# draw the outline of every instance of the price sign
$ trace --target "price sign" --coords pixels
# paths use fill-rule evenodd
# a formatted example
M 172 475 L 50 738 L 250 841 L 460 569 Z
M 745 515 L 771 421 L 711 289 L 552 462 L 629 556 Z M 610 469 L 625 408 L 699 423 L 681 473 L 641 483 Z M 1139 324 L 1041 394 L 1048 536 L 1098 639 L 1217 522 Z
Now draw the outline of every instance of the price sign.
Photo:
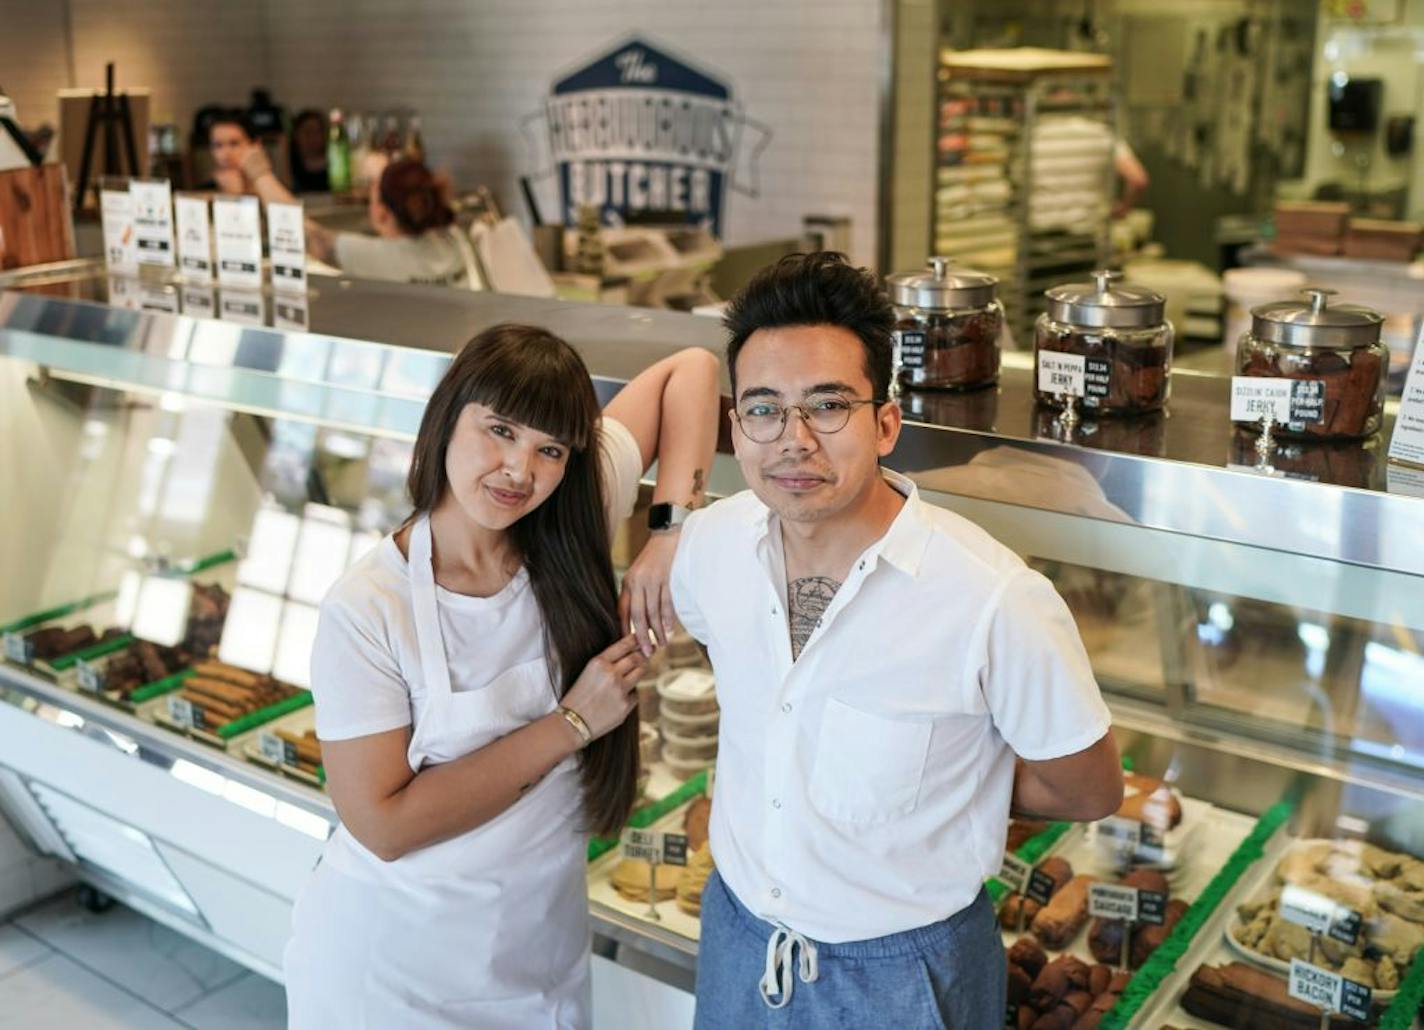
M 101 191 L 101 216 L 106 262 L 110 273 L 133 274 L 137 269 L 134 233 L 132 200 L 127 190 L 116 190 L 106 189 Z
M 21 664 L 29 665 L 33 655 L 32 647 L 22 634 L 14 632 L 6 632 L 3 637 L 3 644 L 5 656 L 8 660 Z
M 1325 383 L 1321 380 L 1298 380 L 1291 380 L 1291 388 L 1289 422 L 1293 425 L 1304 426 L 1324 421 L 1325 397 Z
M 1010 853 L 1006 853 L 1003 858 L 1003 862 L 998 877 L 1002 881 L 1015 893 L 1022 893 L 1033 872 L 1032 866 L 1022 859 Z
M 200 714 L 190 701 L 178 695 L 169 695 L 166 699 L 167 710 L 171 721 L 181 727 L 190 728 L 200 725 L 201 719 Z
M 1402 394 L 1388 453 L 1390 460 L 1424 467 L 1424 330 L 1416 342 L 1413 357 Z
M 273 733 L 264 730 L 259 736 L 258 744 L 263 757 L 276 764 L 286 764 L 287 758 L 285 743 Z
M 1113 815 L 1098 822 L 1096 832 L 1114 846 L 1124 851 L 1135 852 L 1142 841 L 1143 824 L 1137 821 Z
M 1114 884 L 1095 883 L 1090 886 L 1089 913 L 1092 917 L 1114 920 L 1137 921 L 1139 906 L 1138 890 L 1133 887 Z
M 897 331 L 894 335 L 899 367 L 913 369 L 922 369 L 925 363 L 926 334 L 921 331 Z
M 1365 1023 L 1370 1017 L 1371 988 L 1296 958 L 1291 960 L 1288 992 L 1290 997 L 1298 999 L 1326 1012 L 1342 1014 Z
M 1025 896 L 1041 905 L 1046 905 L 1050 901 L 1057 882 L 1050 876 L 1038 869 L 1034 869 L 1031 874 L 1027 885 L 1024 891 Z
M 1139 889 L 1137 903 L 1137 922 L 1156 925 L 1165 925 L 1167 899 L 1166 893 Z
M 104 675 L 102 671 L 84 659 L 78 659 L 76 663 L 76 673 L 78 686 L 82 690 L 93 693 L 100 693 L 104 687 Z
M 129 190 L 132 206 L 136 261 L 140 265 L 152 265 L 172 268 L 175 261 L 171 184 L 166 180 L 135 180 L 130 181 Z
M 303 207 L 298 203 L 268 203 L 267 213 L 273 288 L 280 290 L 305 290 L 307 285 L 305 264 L 306 258 Z
M 1109 396 L 1112 372 L 1112 361 L 1099 357 L 1084 357 L 1084 385 L 1085 407 L 1097 407 Z
M 184 277 L 204 281 L 211 280 L 213 273 L 212 239 L 208 199 L 201 196 L 180 195 L 175 198 L 179 268 Z
M 686 834 L 663 833 L 663 863 L 678 866 L 686 866 L 688 857 L 688 842 Z
M 218 265 L 218 280 L 224 285 L 258 289 L 262 283 L 262 263 L 259 202 L 256 197 L 216 197 L 213 202 L 213 215 Z
M 1038 354 L 1037 382 L 1039 391 L 1050 394 L 1080 397 L 1085 396 L 1086 378 L 1086 363 L 1085 356 L 1042 350 Z

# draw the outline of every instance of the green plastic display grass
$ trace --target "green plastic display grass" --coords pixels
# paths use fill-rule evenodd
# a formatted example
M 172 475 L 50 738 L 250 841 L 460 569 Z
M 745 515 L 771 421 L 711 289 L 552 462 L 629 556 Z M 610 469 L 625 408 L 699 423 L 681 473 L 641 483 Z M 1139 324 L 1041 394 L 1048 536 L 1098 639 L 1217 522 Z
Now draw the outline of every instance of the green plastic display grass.
M 188 577 L 214 567 L 236 560 L 237 556 L 236 552 L 230 548 L 204 557 L 196 559 L 190 563 L 179 563 L 175 568 L 181 575 Z
M 179 671 L 167 677 L 144 685 L 131 692 L 127 700 L 131 703 L 138 704 L 171 692 L 181 687 L 182 683 L 195 674 L 195 670 L 188 668 Z
M 1054 822 L 1037 834 L 1023 842 L 1014 852 L 1017 857 L 1031 864 L 1037 864 L 1054 844 L 1068 831 L 1072 824 L 1068 822 Z M 991 878 L 985 883 L 992 902 L 996 905 L 1009 890 L 1009 886 L 996 878 Z
M 1280 801 L 1265 811 L 1251 831 L 1188 909 L 1169 935 L 1134 975 L 1113 1009 L 1106 1014 L 1100 1024 L 1101 1030 L 1123 1030 L 1139 1010 L 1155 992 L 1164 978 L 1172 972 L 1202 926 L 1211 916 L 1250 867 L 1263 856 L 1266 843 L 1293 812 L 1295 806 L 1289 801 Z
M 218 737 L 225 740 L 254 728 L 274 719 L 311 705 L 313 700 L 311 692 L 304 690 L 287 699 L 249 713 L 222 726 L 215 732 Z
M 48 662 L 49 667 L 57 672 L 63 672 L 74 666 L 80 660 L 88 661 L 123 649 L 132 644 L 135 638 L 127 634 L 121 634 L 108 640 L 102 641 L 83 649 L 56 658 Z
M 627 826 L 637 829 L 644 829 L 698 795 L 706 792 L 707 782 L 707 770 L 699 772 L 674 791 L 665 797 L 635 810 L 628 820 Z M 619 838 L 592 838 L 588 846 L 587 859 L 590 863 L 618 846 Z
M 1424 954 L 1416 953 L 1408 971 L 1401 982 L 1398 993 L 1384 1013 L 1379 1024 L 1379 1030 L 1411 1030 L 1415 1025 L 1415 1018 L 1424 1002 Z
M 73 602 L 30 614 L 7 624 L 0 625 L 0 632 L 19 632 L 48 621 L 64 617 L 93 606 L 117 598 L 117 590 L 92 595 Z

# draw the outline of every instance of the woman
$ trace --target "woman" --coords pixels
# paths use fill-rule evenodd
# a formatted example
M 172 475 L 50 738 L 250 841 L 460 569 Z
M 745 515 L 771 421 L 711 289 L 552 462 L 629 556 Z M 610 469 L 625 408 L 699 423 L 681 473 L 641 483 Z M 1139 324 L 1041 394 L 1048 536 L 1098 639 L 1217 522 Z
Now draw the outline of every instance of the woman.
M 296 906 L 285 964 L 290 1026 L 581 1028 L 589 1025 L 586 832 L 616 833 L 634 801 L 637 764 L 636 684 L 645 661 L 633 636 L 621 635 L 608 547 L 612 516 L 631 511 L 640 474 L 657 451 L 662 496 L 693 504 L 716 439 L 716 359 L 707 352 L 686 351 L 659 362 L 624 388 L 601 417 L 585 365 L 567 344 L 540 328 L 500 324 L 482 333 L 457 355 L 432 396 L 420 426 L 407 485 L 416 509 L 408 521 L 344 575 L 323 603 L 313 657 L 312 682 L 328 787 L 342 821 Z M 640 555 L 638 580 L 665 581 L 672 550 L 663 545 Z
M 446 198 L 446 187 L 422 162 L 403 158 L 387 164 L 378 175 L 373 175 L 368 202 L 368 216 L 376 235 L 333 231 L 310 219 L 306 219 L 306 246 L 311 255 L 355 277 L 388 281 L 474 288 L 476 281 L 474 249 L 455 223 L 455 216 Z M 241 169 L 250 189 L 266 202 L 294 202 L 293 194 L 276 178 L 264 153 L 259 149 L 248 151 Z

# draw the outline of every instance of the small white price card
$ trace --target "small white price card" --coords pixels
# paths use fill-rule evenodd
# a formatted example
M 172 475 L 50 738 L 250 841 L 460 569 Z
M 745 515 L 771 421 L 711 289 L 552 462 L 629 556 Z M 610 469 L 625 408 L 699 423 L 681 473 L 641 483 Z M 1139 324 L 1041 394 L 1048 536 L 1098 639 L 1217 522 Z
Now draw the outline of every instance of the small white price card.
M 1282 891 L 1279 903 L 1279 911 L 1282 919 L 1303 927 L 1310 933 L 1327 935 L 1348 945 L 1354 945 L 1359 935 L 1363 921 L 1362 914 L 1318 893 L 1293 884 L 1287 884 Z
M 306 290 L 306 260 L 303 207 L 299 204 L 289 203 L 268 203 L 267 215 L 273 287 L 278 290 L 301 291 Z
M 1256 422 L 1268 416 L 1277 423 L 1287 423 L 1290 419 L 1291 380 L 1278 378 L 1233 376 L 1232 384 L 1230 419 L 1236 422 Z
M 1032 874 L 1032 866 L 1027 862 L 1013 854 L 1007 852 L 1003 858 L 1003 862 L 998 877 L 1002 881 L 1015 893 L 1022 893 L 1027 885 Z
M 1037 381 L 1039 390 L 1045 393 L 1083 398 L 1085 391 L 1086 360 L 1082 355 L 1040 350 L 1037 357 L 1038 365 Z
M 166 180 L 136 180 L 130 182 L 129 191 L 132 203 L 137 264 L 170 267 L 174 265 L 174 244 L 172 195 L 170 183 Z
M 179 270 L 186 279 L 203 282 L 211 281 L 213 274 L 212 235 L 208 201 L 206 197 L 179 194 L 175 199 L 175 208 L 178 238 L 178 260 Z
M 93 693 L 99 693 L 104 687 L 104 676 L 102 671 L 86 660 L 80 659 L 76 663 L 76 676 L 78 685 L 81 690 Z
M 219 280 L 221 284 L 253 289 L 260 288 L 262 284 L 261 220 L 259 202 L 257 197 L 215 197 L 213 204 L 213 217 L 216 242 Z
M 133 218 L 133 202 L 128 190 L 105 189 L 101 191 L 101 215 L 106 264 L 111 273 L 132 274 L 136 272 L 137 266 Z
M 3 636 L 4 651 L 6 659 L 21 664 L 28 664 L 30 660 L 30 649 L 27 642 L 22 634 L 17 632 L 6 632 Z
M 1089 913 L 1091 917 L 1117 920 L 1136 921 L 1138 913 L 1138 891 L 1134 887 L 1102 883 L 1093 883 L 1090 888 Z
M 276 764 L 285 764 L 287 760 L 286 748 L 284 742 L 272 732 L 264 731 L 259 736 L 259 748 L 264 758 Z
M 640 859 L 654 865 L 659 864 L 685 866 L 687 862 L 687 838 L 685 834 L 670 833 L 648 830 L 626 829 L 621 838 L 622 852 L 625 858 Z
M 196 724 L 197 714 L 192 704 L 187 699 L 177 695 L 169 695 L 166 699 L 167 710 L 171 721 L 182 727 L 193 728 Z
M 1367 986 L 1294 957 L 1290 963 L 1288 996 L 1307 1003 L 1325 1012 L 1343 1014 L 1362 1023 L 1370 1020 L 1371 989 Z
M 1424 467 L 1424 330 L 1422 330 L 1416 343 L 1413 358 L 1402 394 L 1388 453 L 1390 460 Z

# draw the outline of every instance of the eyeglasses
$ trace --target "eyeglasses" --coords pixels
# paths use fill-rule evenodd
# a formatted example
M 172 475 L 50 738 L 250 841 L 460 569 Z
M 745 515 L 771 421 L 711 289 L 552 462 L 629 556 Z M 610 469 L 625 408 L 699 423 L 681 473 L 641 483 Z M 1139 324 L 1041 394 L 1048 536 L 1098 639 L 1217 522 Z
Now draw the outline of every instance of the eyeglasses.
M 854 409 L 862 405 L 879 405 L 887 402 L 874 398 L 864 399 L 848 398 L 836 393 L 811 394 L 802 404 L 783 405 L 766 399 L 750 398 L 734 409 L 737 422 L 745 436 L 754 443 L 774 443 L 782 437 L 790 413 L 794 411 L 815 434 L 822 435 L 837 433 L 846 426 Z

